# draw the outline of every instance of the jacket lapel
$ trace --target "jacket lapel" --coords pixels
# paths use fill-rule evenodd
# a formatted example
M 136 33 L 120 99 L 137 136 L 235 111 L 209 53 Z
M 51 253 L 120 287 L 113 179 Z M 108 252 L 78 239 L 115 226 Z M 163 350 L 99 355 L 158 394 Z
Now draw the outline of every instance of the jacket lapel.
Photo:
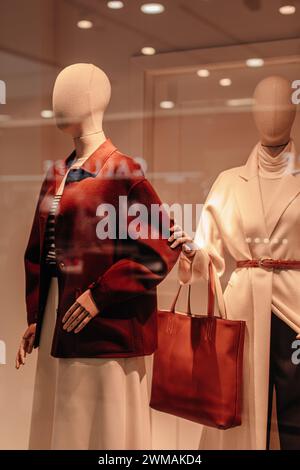
M 289 174 L 282 178 L 278 183 L 278 187 L 276 192 L 273 197 L 274 197 L 274 203 L 266 214 L 266 220 L 268 235 L 270 238 L 273 233 L 281 217 L 292 201 L 296 198 L 300 191 L 300 177 L 295 174 Z
M 251 154 L 245 166 L 241 167 L 237 184 L 235 190 L 236 201 L 239 208 L 245 235 L 245 238 L 254 241 L 257 239 L 263 240 L 268 238 L 268 234 L 263 207 L 258 173 L 256 156 L 257 152 L 257 144 Z M 256 244 L 256 248 L 263 247 L 264 255 L 265 255 L 269 245 L 270 244 Z M 252 243 L 248 244 L 251 248 Z
M 274 197 L 274 203 L 265 215 L 264 211 L 259 180 L 258 171 L 257 156 L 259 143 L 254 148 L 245 166 L 241 167 L 240 176 L 237 185 L 236 199 L 240 210 L 246 237 L 250 239 L 263 238 L 269 239 L 272 235 L 284 211 L 300 192 L 300 175 L 297 177 L 297 170 L 292 174 L 287 175 L 278 182 L 278 188 Z M 294 145 L 291 150 L 295 154 Z M 265 244 L 264 252 L 269 244 Z
M 76 158 L 75 150 L 64 160 L 56 161 L 53 167 L 53 171 L 50 177 L 48 188 L 40 204 L 40 230 L 41 244 L 43 244 L 45 228 L 50 209 L 52 204 L 53 198 L 57 191 L 66 173 Z M 115 152 L 116 148 L 108 138 L 104 143 L 100 145 L 84 163 L 81 167 L 83 175 L 90 172 L 95 178 L 111 154 Z
M 102 168 L 105 163 L 112 153 L 116 152 L 116 147 L 112 143 L 110 139 L 108 139 L 98 147 L 87 159 L 81 166 L 81 173 L 86 176 L 89 172 L 94 178 L 99 172 Z M 66 160 L 60 161 L 55 164 L 54 172 L 55 184 L 55 195 L 58 190 L 63 179 L 66 173 L 74 161 L 76 157 L 75 149 L 69 156 Z

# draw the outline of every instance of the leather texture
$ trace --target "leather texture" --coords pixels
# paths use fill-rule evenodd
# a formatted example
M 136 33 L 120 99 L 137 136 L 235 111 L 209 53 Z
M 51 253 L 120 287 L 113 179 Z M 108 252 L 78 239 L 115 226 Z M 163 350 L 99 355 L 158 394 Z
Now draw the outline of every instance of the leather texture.
M 293 269 L 300 269 L 300 261 L 296 260 L 273 259 L 271 258 L 264 257 L 260 259 L 246 260 L 239 260 L 236 264 L 237 268 L 261 268 L 278 270 Z
M 243 353 L 245 333 L 245 322 L 216 317 L 214 313 L 215 294 L 214 277 L 212 263 L 210 263 L 209 270 L 207 315 L 197 316 L 191 314 L 190 303 L 191 285 L 189 289 L 187 314 L 177 313 L 175 309 L 181 286 L 170 311 L 158 311 L 158 349 L 154 356 L 154 363 L 152 389 L 150 406 L 154 409 L 205 425 L 222 429 L 226 429 L 241 425 L 243 360 Z

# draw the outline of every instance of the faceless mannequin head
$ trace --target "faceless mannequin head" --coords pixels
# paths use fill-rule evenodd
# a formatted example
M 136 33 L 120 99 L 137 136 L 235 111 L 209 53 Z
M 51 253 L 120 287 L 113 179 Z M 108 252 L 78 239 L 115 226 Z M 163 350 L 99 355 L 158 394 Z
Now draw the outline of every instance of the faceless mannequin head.
M 70 134 L 73 138 L 77 138 L 102 131 L 102 127 L 103 115 L 110 100 L 111 92 L 111 87 L 110 82 L 106 74 L 100 69 L 92 64 L 78 63 L 67 67 L 60 72 L 55 83 L 53 93 L 53 109 L 56 117 L 57 125 L 60 129 Z
M 293 123 L 295 119 L 296 111 L 296 106 L 291 102 L 292 90 L 290 82 L 285 78 L 278 76 L 271 76 L 262 80 L 257 86 L 254 93 L 254 98 L 255 102 L 253 112 L 255 122 L 261 138 L 261 142 L 264 146 L 277 147 L 284 145 L 290 140 L 290 136 Z

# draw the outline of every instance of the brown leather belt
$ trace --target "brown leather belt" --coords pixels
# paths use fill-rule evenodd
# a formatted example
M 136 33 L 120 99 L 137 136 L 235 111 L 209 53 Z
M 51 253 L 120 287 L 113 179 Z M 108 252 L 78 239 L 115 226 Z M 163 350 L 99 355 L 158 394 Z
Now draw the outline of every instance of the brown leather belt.
M 264 257 L 256 260 L 253 259 L 249 260 L 241 260 L 236 263 L 237 268 L 253 268 L 276 269 L 281 270 L 288 269 L 286 270 L 293 269 L 300 269 L 300 261 L 296 260 L 271 259 L 271 258 Z

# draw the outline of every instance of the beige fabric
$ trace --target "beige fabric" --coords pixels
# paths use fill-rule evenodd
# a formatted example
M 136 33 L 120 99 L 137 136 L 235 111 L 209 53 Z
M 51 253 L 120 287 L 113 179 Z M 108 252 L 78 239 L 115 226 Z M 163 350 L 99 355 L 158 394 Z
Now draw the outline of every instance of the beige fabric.
M 272 205 L 277 203 L 276 202 L 275 198 L 278 185 L 282 177 L 289 173 L 289 166 L 291 162 L 290 153 L 292 145 L 290 141 L 277 157 L 270 156 L 261 144 L 258 148 L 258 169 L 261 193 L 264 212 L 266 215 L 272 209 Z
M 140 357 L 113 359 L 55 359 L 50 356 L 51 345 L 54 328 L 55 314 L 58 302 L 58 291 L 57 278 L 52 278 L 44 319 L 40 344 L 35 385 L 29 449 L 96 449 L 100 450 L 123 449 L 151 449 L 149 399 L 149 386 L 147 382 L 146 365 L 151 358 Z
M 280 179 L 274 197 L 275 204 L 264 214 L 259 181 L 257 155 L 258 147 L 256 145 L 245 166 L 231 169 L 220 174 L 215 183 L 206 201 L 194 241 L 203 249 L 197 252 L 193 262 L 190 282 L 207 273 L 207 252 L 211 257 L 220 276 L 225 272 L 225 260 L 258 259 L 265 256 L 277 259 L 300 259 L 300 245 L 299 241 L 300 225 L 300 173 L 296 170 Z M 231 430 L 221 431 L 205 428 L 200 444 L 200 448 L 233 449 L 265 449 L 266 443 L 269 367 L 270 321 L 272 310 L 296 332 L 300 333 L 300 270 L 273 271 L 260 268 L 253 269 L 241 268 L 233 271 L 224 294 L 228 318 L 246 320 L 247 326 L 244 359 L 244 400 L 242 426 Z M 183 270 L 184 259 L 180 259 L 180 270 Z M 295 157 L 295 151 L 293 147 L 292 152 Z
M 53 335 L 55 324 L 55 314 L 58 303 L 58 291 L 57 284 L 54 280 L 50 285 L 47 303 L 45 311 L 38 352 L 37 366 L 35 380 L 33 403 L 31 419 L 31 425 L 29 443 L 29 449 L 42 450 L 51 448 L 51 444 L 53 423 L 57 374 L 57 360 L 50 355 Z

